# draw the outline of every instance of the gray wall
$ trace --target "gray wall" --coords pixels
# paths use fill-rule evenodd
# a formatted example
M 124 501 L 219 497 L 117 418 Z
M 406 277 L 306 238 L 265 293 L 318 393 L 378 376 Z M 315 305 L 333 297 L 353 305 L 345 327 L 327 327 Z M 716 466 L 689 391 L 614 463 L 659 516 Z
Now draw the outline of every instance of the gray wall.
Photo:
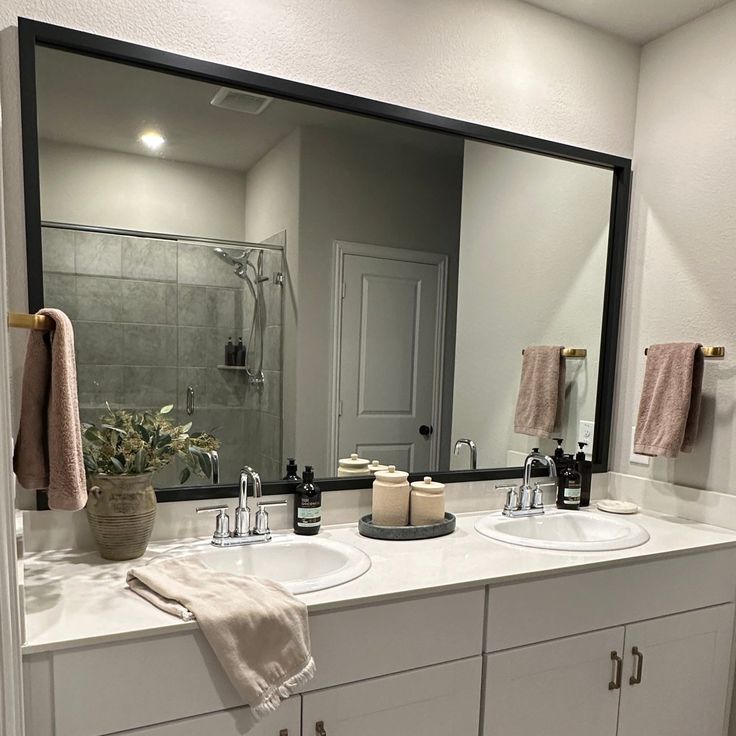
M 588 349 L 587 360 L 566 360 L 567 394 L 561 432 L 569 453 L 576 449 L 579 420 L 594 420 L 612 177 L 610 171 L 470 141 L 465 144 L 453 422 L 452 437 L 470 437 L 477 443 L 479 467 L 507 467 L 507 450 L 526 453 L 539 440 L 513 432 L 513 420 L 519 384 L 522 349 L 527 345 L 559 344 Z M 452 468 L 468 468 L 467 451 L 452 460 Z M 549 440 L 542 445 L 550 452 L 556 445 Z
M 458 142 L 457 155 L 437 156 L 435 152 L 346 133 L 338 133 L 315 127 L 302 128 L 301 185 L 299 252 L 299 312 L 296 434 L 300 460 L 315 465 L 318 475 L 334 475 L 337 469 L 327 467 L 327 428 L 329 424 L 333 243 L 337 240 L 442 253 L 450 257 L 447 326 L 454 327 L 455 284 L 457 276 L 462 168 L 462 143 Z M 454 337 L 450 334 L 447 341 L 452 345 Z
M 243 212 L 245 197 L 245 176 L 240 172 L 164 159 L 156 156 L 137 155 L 44 140 L 40 144 L 41 201 L 43 217 L 47 221 L 200 237 L 244 240 Z

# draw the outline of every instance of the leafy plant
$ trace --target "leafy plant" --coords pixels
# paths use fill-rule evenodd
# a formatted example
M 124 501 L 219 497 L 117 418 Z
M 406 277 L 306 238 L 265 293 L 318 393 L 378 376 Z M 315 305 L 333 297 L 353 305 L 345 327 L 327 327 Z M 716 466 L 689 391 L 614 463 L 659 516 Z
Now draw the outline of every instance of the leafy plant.
M 134 475 L 159 471 L 177 458 L 185 464 L 179 479 L 183 484 L 193 473 L 207 477 L 211 475 L 212 469 L 210 451 L 218 449 L 220 443 L 216 438 L 206 433 L 190 434 L 191 422 L 184 425 L 176 425 L 165 416 L 173 410 L 173 405 L 164 406 L 157 412 L 111 409 L 108 403 L 107 411 L 100 419 L 99 425 L 83 424 L 82 439 L 85 469 L 88 474 L 121 475 Z

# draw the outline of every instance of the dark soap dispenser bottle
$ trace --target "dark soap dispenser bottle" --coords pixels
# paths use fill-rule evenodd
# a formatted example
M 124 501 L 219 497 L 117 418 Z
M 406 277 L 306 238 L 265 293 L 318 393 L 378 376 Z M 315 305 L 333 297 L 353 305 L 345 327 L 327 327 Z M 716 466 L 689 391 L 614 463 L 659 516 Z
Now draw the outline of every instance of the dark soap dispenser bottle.
M 321 524 L 321 492 L 318 486 L 313 482 L 314 474 L 312 466 L 307 465 L 302 475 L 302 482 L 295 489 L 293 527 L 295 534 L 306 535 L 315 535 L 319 532 Z
M 585 448 L 588 444 L 584 442 L 578 442 L 579 450 L 576 454 L 575 459 L 575 463 L 576 469 L 581 477 L 580 507 L 586 507 L 590 505 L 592 474 L 592 462 L 586 459 Z
M 299 482 L 298 469 L 295 458 L 287 458 L 286 470 L 286 474 L 284 478 L 285 481 L 295 482 Z
M 558 474 L 558 479 L 557 508 L 569 510 L 578 510 L 580 507 L 581 485 L 581 476 L 572 462 L 566 463 L 562 472 Z M 566 458 L 572 459 L 570 455 Z

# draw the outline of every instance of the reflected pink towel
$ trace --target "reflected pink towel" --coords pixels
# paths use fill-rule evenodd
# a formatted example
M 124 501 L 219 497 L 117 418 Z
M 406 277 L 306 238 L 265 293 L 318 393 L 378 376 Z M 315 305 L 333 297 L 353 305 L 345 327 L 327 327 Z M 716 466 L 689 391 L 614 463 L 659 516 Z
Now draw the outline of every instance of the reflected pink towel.
M 525 348 L 522 359 L 521 378 L 515 414 L 514 429 L 516 433 L 548 438 L 554 434 L 561 421 L 564 402 L 565 382 L 565 362 L 561 355 L 562 346 L 532 346 Z
M 701 401 L 704 359 L 699 343 L 669 343 L 650 346 L 648 350 L 645 373 L 638 414 L 634 444 L 634 452 L 642 455 L 676 457 L 680 451 L 690 452 L 697 436 Z
M 55 328 L 52 332 L 31 331 L 27 343 L 22 390 L 20 424 L 14 452 L 14 469 L 20 485 L 28 489 L 48 489 L 48 501 L 50 509 L 76 511 L 86 506 L 87 494 L 82 449 L 78 400 L 73 328 L 69 318 L 59 309 L 43 309 L 38 312 L 54 320 Z

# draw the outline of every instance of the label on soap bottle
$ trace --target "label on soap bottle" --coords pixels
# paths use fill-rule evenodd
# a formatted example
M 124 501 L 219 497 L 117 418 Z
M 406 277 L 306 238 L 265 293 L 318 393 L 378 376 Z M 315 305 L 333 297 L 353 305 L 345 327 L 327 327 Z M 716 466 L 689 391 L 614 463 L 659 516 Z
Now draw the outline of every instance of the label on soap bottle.
M 297 509 L 297 525 L 301 527 L 308 527 L 319 526 L 321 523 L 321 505 L 320 501 L 312 502 L 308 500 L 301 500 L 298 508 Z M 310 504 L 316 504 L 313 506 Z M 308 505 L 310 507 L 304 507 Z

